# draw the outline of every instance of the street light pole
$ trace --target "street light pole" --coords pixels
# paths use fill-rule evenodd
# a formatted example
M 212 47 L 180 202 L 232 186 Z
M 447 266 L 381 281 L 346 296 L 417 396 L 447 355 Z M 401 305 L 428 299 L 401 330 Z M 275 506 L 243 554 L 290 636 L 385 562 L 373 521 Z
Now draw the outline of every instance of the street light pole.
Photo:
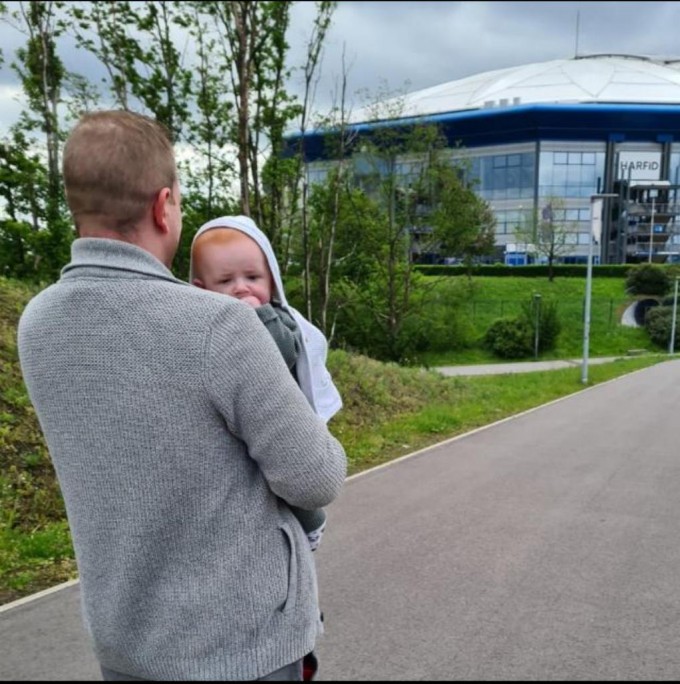
M 536 361 L 538 359 L 539 339 L 540 317 L 541 293 L 535 293 L 534 296 L 535 320 L 534 350 L 534 357 Z
M 672 314 L 672 318 L 671 333 L 669 343 L 669 353 L 670 355 L 674 354 L 677 311 L 678 289 L 678 281 L 680 280 L 680 276 L 675 276 L 674 296 Z
M 655 203 L 655 196 L 652 196 L 652 203 L 650 221 L 650 235 L 649 244 L 648 263 L 652 263 L 652 246 L 654 225 Z
M 588 378 L 588 366 L 589 344 L 591 309 L 592 273 L 593 249 L 593 245 L 596 233 L 598 241 L 600 240 L 603 202 L 598 201 L 607 198 L 615 198 L 619 195 L 612 193 L 598 193 L 591 196 L 591 227 L 589 239 L 585 301 L 584 312 L 584 325 L 583 354 L 581 380 L 583 384 L 587 384 Z

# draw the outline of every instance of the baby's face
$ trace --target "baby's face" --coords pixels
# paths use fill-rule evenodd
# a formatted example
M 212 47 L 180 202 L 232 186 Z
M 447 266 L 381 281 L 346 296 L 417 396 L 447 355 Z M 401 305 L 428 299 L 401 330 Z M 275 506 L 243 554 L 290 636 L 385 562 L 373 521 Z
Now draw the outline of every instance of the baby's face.
M 271 301 L 272 293 L 272 278 L 264 254 L 256 242 L 244 234 L 241 239 L 233 240 L 226 244 L 212 244 L 200 252 L 200 279 L 205 289 L 235 297 L 256 308 Z

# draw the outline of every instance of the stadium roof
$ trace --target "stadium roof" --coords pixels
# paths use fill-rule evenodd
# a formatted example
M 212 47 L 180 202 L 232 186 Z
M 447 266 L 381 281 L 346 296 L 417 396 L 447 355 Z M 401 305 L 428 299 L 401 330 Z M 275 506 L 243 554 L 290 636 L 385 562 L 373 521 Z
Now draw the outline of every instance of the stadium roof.
M 680 59 L 629 55 L 600 54 L 536 63 L 482 73 L 407 94 L 387 101 L 376 110 L 368 107 L 356 111 L 352 119 L 353 123 L 379 119 L 393 119 L 478 110 L 489 110 L 531 104 L 680 104 Z

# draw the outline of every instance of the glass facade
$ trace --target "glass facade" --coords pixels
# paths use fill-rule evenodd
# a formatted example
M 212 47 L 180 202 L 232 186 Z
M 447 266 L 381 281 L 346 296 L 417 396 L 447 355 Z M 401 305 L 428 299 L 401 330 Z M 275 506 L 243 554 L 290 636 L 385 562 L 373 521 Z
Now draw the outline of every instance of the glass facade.
M 518 229 L 523 229 L 530 224 L 531 220 L 532 211 L 521 209 L 502 210 L 498 210 L 494 212 L 496 219 L 496 235 L 506 235 L 512 237 L 513 239 Z
M 680 145 L 673 145 L 670 158 L 669 176 L 668 180 L 674 185 L 680 184 Z
M 652 153 L 659 157 L 652 159 L 659 167 L 663 161 L 659 143 L 625 142 L 608 147 L 605 142 L 544 140 L 539 142 L 508 144 L 463 150 L 454 148 L 449 151 L 449 162 L 460 170 L 461 178 L 472 186 L 477 194 L 488 203 L 496 218 L 496 243 L 499 248 L 522 241 L 520 237 L 533 222 L 536 214 L 540 217 L 552 198 L 556 199 L 553 218 L 567 234 L 566 241 L 572 248 L 569 253 L 560 255 L 560 262 L 586 258 L 590 242 L 591 224 L 590 196 L 603 190 L 606 172 L 617 173 L 619 162 L 634 163 L 644 171 L 645 162 L 649 166 Z M 361 153 L 353 159 L 355 181 L 368 192 L 375 185 L 378 174 L 388 172 L 388 165 Z M 408 186 L 422 175 L 425 164 L 423 158 L 413 154 L 395 158 L 389 166 L 395 171 L 400 185 Z M 680 142 L 671 145 L 667 181 L 680 186 Z M 596 250 L 595 259 L 602 248 L 604 258 L 618 260 L 615 225 L 611 222 L 606 230 L 612 230 L 609 243 L 602 243 Z M 322 182 L 332 165 L 332 161 L 308 166 L 309 182 Z M 680 243 L 680 229 L 676 231 L 674 216 L 667 249 Z M 680 207 L 680 192 L 674 190 L 671 202 Z M 613 157 L 607 162 L 607 149 Z M 680 208 L 676 215 L 680 225 Z
M 605 152 L 583 151 L 541 151 L 540 158 L 539 184 L 538 189 L 539 197 L 588 198 L 598 192 L 598 180 L 602 186 L 605 168 Z
M 475 191 L 483 198 L 489 201 L 511 199 L 528 199 L 534 197 L 535 177 L 535 152 L 518 152 L 517 153 L 501 154 L 474 157 L 470 159 L 470 169 L 467 174 L 469 179 L 476 182 Z

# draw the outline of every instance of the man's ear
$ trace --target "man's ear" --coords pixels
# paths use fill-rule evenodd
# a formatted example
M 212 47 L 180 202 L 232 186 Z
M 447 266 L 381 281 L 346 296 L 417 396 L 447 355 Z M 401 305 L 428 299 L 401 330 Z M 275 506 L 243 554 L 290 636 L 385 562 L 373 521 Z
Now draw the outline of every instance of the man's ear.
M 200 288 L 205 289 L 205 285 L 202 280 L 198 278 L 193 278 L 192 283 L 193 285 Z
M 160 190 L 156 196 L 152 208 L 154 223 L 164 233 L 168 233 L 170 229 L 167 220 L 166 206 L 171 200 L 171 194 L 172 192 L 170 188 L 165 187 Z

